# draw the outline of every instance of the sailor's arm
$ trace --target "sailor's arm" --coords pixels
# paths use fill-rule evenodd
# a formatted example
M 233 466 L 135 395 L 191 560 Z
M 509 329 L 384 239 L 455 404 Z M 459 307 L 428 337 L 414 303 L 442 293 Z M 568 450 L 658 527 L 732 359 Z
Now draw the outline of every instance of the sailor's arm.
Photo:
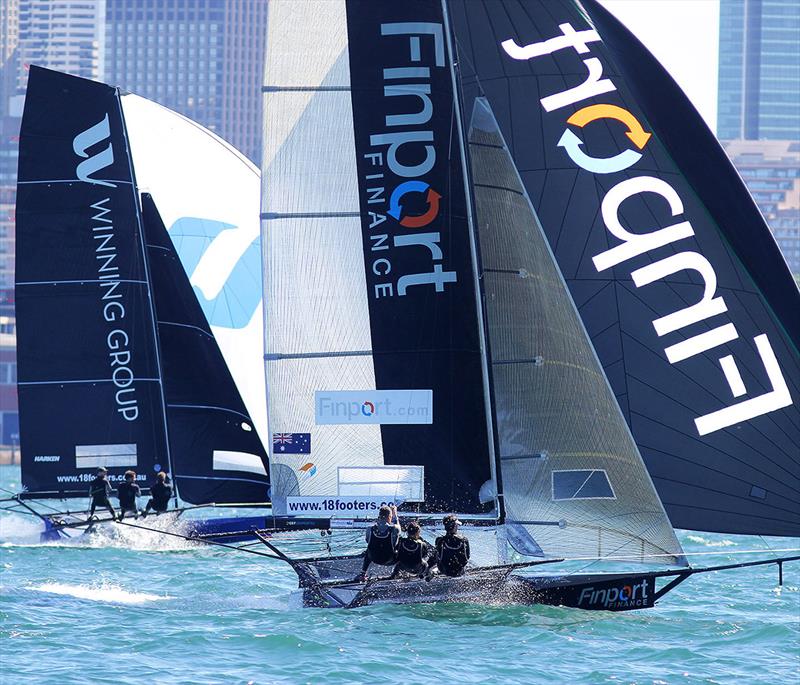
M 464 547 L 466 558 L 469 559 L 470 557 L 470 546 L 468 538 L 464 537 Z

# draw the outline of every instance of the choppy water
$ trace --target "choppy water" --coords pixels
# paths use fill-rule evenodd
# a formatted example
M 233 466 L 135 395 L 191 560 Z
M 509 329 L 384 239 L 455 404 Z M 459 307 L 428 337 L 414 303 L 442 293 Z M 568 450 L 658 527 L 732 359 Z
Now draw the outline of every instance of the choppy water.
M 301 609 L 294 597 L 295 576 L 280 563 L 249 555 L 197 546 L 130 528 L 118 537 L 44 545 L 37 543 L 38 523 L 21 516 L 0 513 L 0 683 L 108 684 L 177 683 L 631 683 L 643 684 L 728 683 L 797 684 L 800 680 L 800 562 L 785 566 L 785 586 L 778 588 L 775 567 L 746 569 L 696 576 L 668 595 L 655 609 L 617 614 L 546 607 L 451 605 L 388 606 L 346 610 Z M 694 559 L 699 566 L 744 560 L 733 552 L 765 546 L 760 538 L 682 533 L 679 537 L 687 550 L 714 553 Z M 0 487 L 18 488 L 19 472 L 16 467 L 0 467 Z M 797 548 L 799 539 L 769 539 L 771 548 Z

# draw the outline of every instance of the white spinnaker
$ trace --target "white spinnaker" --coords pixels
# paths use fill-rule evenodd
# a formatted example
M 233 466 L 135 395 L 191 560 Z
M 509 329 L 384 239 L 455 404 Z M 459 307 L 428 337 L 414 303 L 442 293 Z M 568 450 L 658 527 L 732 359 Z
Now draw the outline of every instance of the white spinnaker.
M 262 245 L 264 252 L 265 351 L 270 427 L 276 433 L 311 433 L 311 453 L 302 455 L 274 452 L 270 440 L 270 458 L 274 506 L 279 510 L 286 495 L 337 495 L 337 466 L 379 466 L 383 464 L 380 425 L 316 425 L 314 391 L 372 390 L 375 386 L 361 231 L 347 39 L 346 12 L 344 0 L 272 0 L 269 5 L 264 95 L 264 154 L 262 172 Z M 298 470 L 310 460 L 317 468 L 313 476 Z
M 218 316 L 210 319 L 212 330 L 243 400 L 265 448 L 270 440 L 267 419 L 263 370 L 263 347 L 260 260 L 242 261 L 259 237 L 259 209 L 260 175 L 258 168 L 232 146 L 207 129 L 179 114 L 147 99 L 126 93 L 121 99 L 139 189 L 152 195 L 167 229 L 188 227 L 191 234 L 182 238 L 196 243 L 189 246 L 199 251 L 188 273 L 190 281 L 213 306 L 219 307 Z M 236 305 L 244 301 L 252 303 L 244 315 Z M 176 245 L 186 268 L 185 253 L 176 240 Z M 232 307 L 236 309 L 237 317 L 228 316 Z M 235 272 L 237 280 L 227 284 Z

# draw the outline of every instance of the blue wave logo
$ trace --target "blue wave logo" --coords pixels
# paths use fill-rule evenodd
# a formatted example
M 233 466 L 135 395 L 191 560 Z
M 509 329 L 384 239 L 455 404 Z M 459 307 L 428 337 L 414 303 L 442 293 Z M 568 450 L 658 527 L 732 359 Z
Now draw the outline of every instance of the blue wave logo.
M 198 287 L 192 286 L 210 326 L 238 329 L 247 326 L 261 301 L 262 294 L 261 271 L 260 237 L 256 237 L 237 261 L 220 292 L 213 299 L 207 299 Z M 182 217 L 172 224 L 169 233 L 185 271 L 191 278 L 199 262 L 214 240 L 225 231 L 239 228 L 223 222 L 193 217 Z

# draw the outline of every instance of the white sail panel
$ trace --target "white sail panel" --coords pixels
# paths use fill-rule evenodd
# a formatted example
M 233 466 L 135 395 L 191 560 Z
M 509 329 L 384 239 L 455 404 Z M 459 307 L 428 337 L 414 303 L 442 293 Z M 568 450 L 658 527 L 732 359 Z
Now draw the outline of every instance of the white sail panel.
M 262 223 L 265 302 L 265 361 L 271 429 L 277 433 L 310 434 L 310 451 L 299 454 L 271 449 L 273 501 L 278 511 L 290 495 L 338 495 L 338 465 L 379 466 L 383 464 L 380 425 L 316 425 L 314 398 L 317 391 L 372 390 L 376 387 L 372 353 L 360 222 L 344 1 L 298 2 L 270 1 L 264 91 L 264 156 L 262 174 Z
M 477 99 L 469 137 L 478 233 L 480 244 L 504 498 L 507 520 L 514 530 L 508 541 L 520 551 L 529 553 L 536 545 L 520 545 L 520 527 L 527 532 L 546 555 L 569 557 L 628 557 L 645 562 L 678 563 L 683 554 L 583 327 L 533 211 L 496 122 L 484 99 Z
M 264 351 L 260 243 L 260 227 L 257 217 L 260 189 L 260 171 L 244 155 L 210 131 L 181 115 L 147 99 L 127 93 L 121 97 L 138 187 L 152 195 L 197 295 L 213 333 L 264 446 L 270 439 L 267 423 L 264 380 L 262 369 Z

